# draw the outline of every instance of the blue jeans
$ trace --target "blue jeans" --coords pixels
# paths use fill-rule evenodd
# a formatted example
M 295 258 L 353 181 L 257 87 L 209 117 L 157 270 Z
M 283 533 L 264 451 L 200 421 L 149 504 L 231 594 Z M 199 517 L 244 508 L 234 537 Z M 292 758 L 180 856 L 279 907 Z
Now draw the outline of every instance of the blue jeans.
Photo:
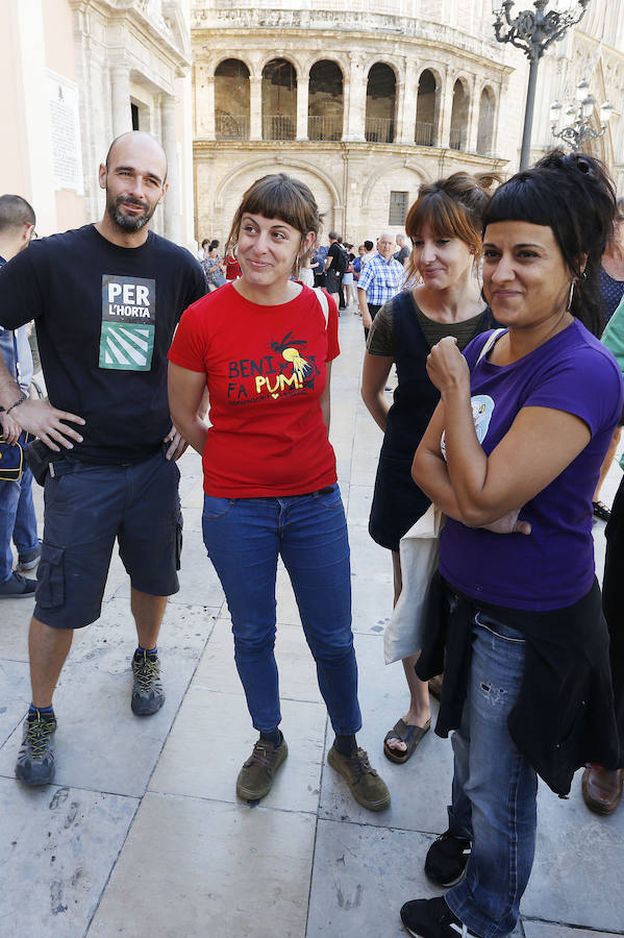
M 276 627 L 276 579 L 278 555 L 282 558 L 292 583 L 306 639 L 316 663 L 319 686 L 335 733 L 342 735 L 354 734 L 362 727 L 357 695 L 357 670 L 351 626 L 350 556 L 345 516 L 339 490 L 336 486 L 310 495 L 265 498 L 229 499 L 205 496 L 203 518 L 204 541 L 225 593 L 232 621 L 236 665 L 245 693 L 253 725 L 257 730 L 268 732 L 276 728 L 281 720 L 277 666 L 274 655 Z
M 19 555 L 38 547 L 37 525 L 32 496 L 32 474 L 29 468 L 25 467 L 20 482 L 0 482 L 0 582 L 6 582 L 11 578 L 13 569 L 13 557 L 11 544 L 13 540 Z
M 535 845 L 537 777 L 534 771 L 517 749 L 509 734 L 506 721 L 519 693 L 524 664 L 525 642 L 520 632 L 478 611 L 475 617 L 470 680 L 460 728 L 453 734 L 454 766 L 452 803 L 449 809 L 449 828 L 455 835 L 472 839 L 472 850 L 464 879 L 446 894 L 447 904 L 460 920 L 483 938 L 499 938 L 512 932 L 519 918 L 519 904 L 527 885 L 533 862 Z

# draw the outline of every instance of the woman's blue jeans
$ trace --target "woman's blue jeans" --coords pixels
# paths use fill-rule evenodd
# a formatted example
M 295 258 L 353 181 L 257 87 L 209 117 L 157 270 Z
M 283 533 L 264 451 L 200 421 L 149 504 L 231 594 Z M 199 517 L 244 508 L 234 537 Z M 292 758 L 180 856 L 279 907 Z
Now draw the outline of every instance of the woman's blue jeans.
M 32 494 L 32 474 L 29 468 L 25 465 L 21 480 L 14 482 L 0 481 L 0 582 L 6 582 L 11 578 L 13 571 L 13 556 L 11 548 L 11 540 L 15 545 L 19 554 L 27 553 L 38 546 L 37 525 Z
M 232 621 L 236 665 L 246 696 L 253 725 L 257 730 L 268 732 L 276 728 L 281 720 L 277 664 L 274 655 L 276 627 L 276 580 L 278 555 L 282 558 L 292 583 L 306 639 L 316 663 L 319 686 L 335 733 L 341 735 L 355 734 L 362 725 L 357 696 L 357 669 L 351 627 L 350 557 L 345 515 L 338 486 L 334 486 L 309 495 L 265 498 L 229 499 L 205 496 L 203 518 L 204 541 L 225 593 Z
M 461 725 L 453 735 L 454 773 L 451 805 L 449 809 L 449 828 L 454 835 L 472 839 L 472 850 L 464 879 L 445 895 L 451 911 L 469 928 L 485 938 L 499 938 L 512 932 L 518 920 L 520 900 L 526 888 L 533 863 L 535 844 L 537 775 L 517 749 L 509 734 L 506 721 L 519 693 L 524 663 L 525 643 L 521 633 L 479 611 L 476 615 L 473 630 L 471 674 Z

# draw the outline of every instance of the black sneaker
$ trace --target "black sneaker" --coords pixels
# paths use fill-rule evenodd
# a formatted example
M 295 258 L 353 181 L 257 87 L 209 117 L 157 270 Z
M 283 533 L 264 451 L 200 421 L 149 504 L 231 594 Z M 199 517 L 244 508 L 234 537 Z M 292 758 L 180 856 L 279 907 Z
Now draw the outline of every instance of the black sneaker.
M 54 716 L 42 716 L 38 714 L 28 715 L 24 722 L 22 744 L 20 748 L 15 768 L 15 777 L 27 785 L 38 786 L 50 784 L 53 780 L 55 771 L 53 736 L 56 730 L 57 724 Z
M 400 912 L 402 922 L 409 934 L 418 938 L 457 938 L 458 934 L 462 938 L 479 938 L 472 932 L 450 910 L 442 896 L 431 899 L 412 900 L 404 904 Z
M 596 518 L 605 522 L 609 522 L 611 515 L 611 510 L 603 502 L 599 501 L 592 501 L 593 510 L 593 514 Z
M 15 571 L 7 581 L 0 583 L 0 599 L 4 598 L 9 599 L 32 597 L 36 588 L 36 581 L 22 576 Z
M 132 668 L 134 679 L 131 701 L 131 708 L 134 714 L 142 716 L 155 714 L 163 705 L 165 701 L 165 696 L 160 678 L 160 661 L 156 655 L 149 655 L 144 651 L 141 655 L 135 654 L 132 660 Z
M 425 861 L 425 872 L 428 878 L 438 885 L 444 887 L 450 887 L 462 880 L 471 852 L 471 841 L 464 838 L 457 837 L 448 830 L 437 838 L 428 850 Z
M 23 552 L 18 554 L 17 572 L 21 573 L 33 570 L 39 563 L 41 556 L 41 541 L 32 550 Z

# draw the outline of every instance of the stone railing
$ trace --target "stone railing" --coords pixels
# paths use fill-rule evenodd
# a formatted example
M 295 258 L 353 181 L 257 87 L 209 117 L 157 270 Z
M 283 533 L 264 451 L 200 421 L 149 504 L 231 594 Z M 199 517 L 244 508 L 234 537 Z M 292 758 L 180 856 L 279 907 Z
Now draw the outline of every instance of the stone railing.
M 264 140 L 283 141 L 294 140 L 296 136 L 296 115 L 271 114 L 263 115 L 262 124 L 262 136 Z
M 422 122 L 417 121 L 415 125 L 415 132 L 414 141 L 416 145 L 423 146 L 434 146 L 434 123 Z
M 215 115 L 215 134 L 217 139 L 224 140 L 245 140 L 249 139 L 249 132 L 250 124 L 248 115 L 244 114 L 235 114 L 224 112 L 217 112 Z
M 365 122 L 365 138 L 368 142 L 389 143 L 394 142 L 395 126 L 394 120 L 381 118 L 367 118 Z
M 327 141 L 339 141 L 342 139 L 343 127 L 343 120 L 342 116 L 308 116 L 308 135 L 310 140 Z

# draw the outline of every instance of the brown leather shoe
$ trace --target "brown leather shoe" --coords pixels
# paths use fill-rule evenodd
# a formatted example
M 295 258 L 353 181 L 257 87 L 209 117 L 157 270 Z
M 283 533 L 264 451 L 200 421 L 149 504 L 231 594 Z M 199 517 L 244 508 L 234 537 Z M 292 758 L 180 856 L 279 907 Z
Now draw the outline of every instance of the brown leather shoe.
M 624 769 L 608 770 L 599 765 L 590 765 L 585 768 L 582 778 L 582 793 L 585 803 L 590 810 L 602 815 L 610 815 L 616 810 L 621 800 L 624 782 Z

